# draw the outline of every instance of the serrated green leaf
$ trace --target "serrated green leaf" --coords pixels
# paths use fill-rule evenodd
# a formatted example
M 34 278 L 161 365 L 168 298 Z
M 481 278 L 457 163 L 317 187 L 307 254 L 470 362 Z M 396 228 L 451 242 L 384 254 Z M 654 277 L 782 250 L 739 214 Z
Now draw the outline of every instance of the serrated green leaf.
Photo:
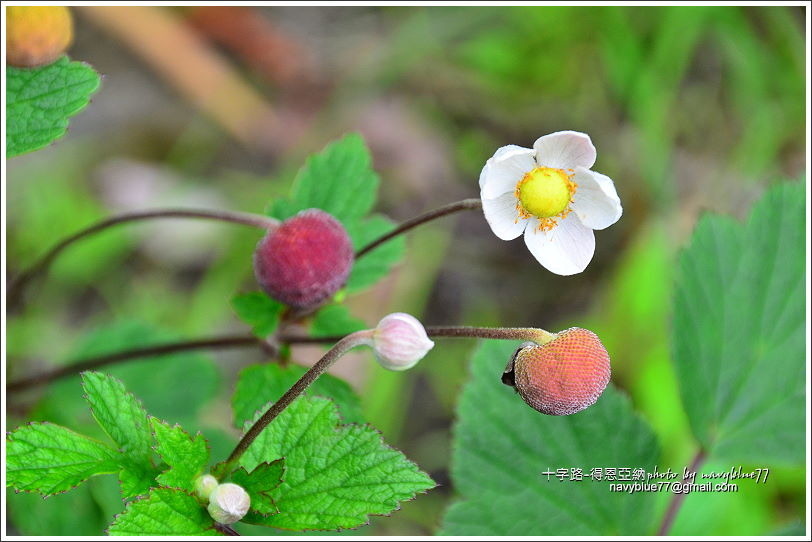
M 251 471 L 260 463 L 284 456 L 286 465 L 285 480 L 270 493 L 280 513 L 265 518 L 264 525 L 295 530 L 329 530 L 351 528 L 367 523 L 369 515 L 382 515 L 392 513 L 401 501 L 413 498 L 416 494 L 434 487 L 434 482 L 400 452 L 384 444 L 380 434 L 369 426 L 341 425 L 335 405 L 331 400 L 318 397 L 300 397 L 279 415 L 258 437 L 242 458 L 241 465 Z
M 349 292 L 357 292 L 374 284 L 389 273 L 394 265 L 401 261 L 405 252 L 405 239 L 402 235 L 388 241 L 367 253 L 354 262 L 346 287 Z M 396 225 L 393 221 L 382 215 L 373 215 L 366 219 L 356 221 L 345 225 L 352 240 L 354 249 L 357 251 L 373 241 L 391 231 Z
M 277 327 L 280 321 L 280 317 L 285 306 L 281 303 L 271 298 L 262 292 L 250 292 L 236 295 L 232 300 L 232 306 L 239 318 L 252 327 L 253 333 L 260 338 L 265 338 L 271 335 Z
M 279 459 L 269 463 L 265 462 L 261 463 L 249 474 L 242 466 L 231 475 L 231 481 L 241 486 L 249 494 L 251 503 L 249 512 L 241 521 L 254 524 L 263 524 L 268 515 L 278 513 L 278 509 L 269 493 L 281 483 L 284 467 L 284 459 Z
M 166 488 L 153 489 L 146 497 L 129 503 L 122 514 L 117 516 L 108 529 L 108 534 L 114 536 L 168 536 L 175 535 L 186 536 L 199 535 L 216 536 L 222 534 L 214 528 L 214 522 L 204 507 L 191 495 L 179 490 Z
M 100 76 L 87 64 L 80 62 L 71 62 L 66 55 L 55 62 L 46 66 L 25 69 L 7 66 L 6 110 L 7 158 L 42 148 L 64 135 L 68 125 L 68 118 L 82 110 L 89 102 L 90 97 L 100 86 Z
M 343 305 L 327 305 L 322 308 L 316 313 L 311 322 L 310 329 L 310 335 L 313 337 L 324 337 L 343 336 L 367 328 L 366 324 L 361 320 L 351 315 L 348 308 Z
M 129 499 L 140 496 L 146 495 L 150 490 L 156 484 L 155 480 L 160 471 L 154 468 L 150 468 L 139 465 L 125 459 L 120 464 L 121 468 L 119 475 L 119 479 L 122 495 L 124 499 Z
M 69 490 L 92 476 L 100 474 L 114 473 L 119 470 L 117 462 L 118 452 L 105 445 L 61 426 L 45 422 L 33 422 L 15 430 L 7 435 L 6 464 L 7 484 L 21 491 L 35 491 L 43 495 L 51 495 Z
M 155 450 L 170 468 L 157 477 L 157 481 L 162 485 L 189 491 L 193 491 L 195 479 L 207 465 L 209 460 L 209 451 L 206 440 L 202 435 L 198 434 L 193 438 L 178 425 L 172 426 L 152 416 L 150 421 L 156 442 Z
M 127 391 L 122 382 L 117 379 L 101 373 L 89 371 L 82 373 L 83 388 L 94 417 L 101 427 L 119 447 L 122 454 L 138 467 L 152 468 L 151 456 L 152 436 L 147 418 L 147 414 L 137 399 Z
M 242 427 L 247 420 L 253 419 L 256 413 L 269 402 L 275 402 L 306 372 L 306 368 L 296 365 L 290 365 L 284 368 L 276 364 L 263 364 L 249 366 L 240 372 L 232 402 L 235 427 Z M 346 382 L 329 374 L 323 374 L 306 390 L 305 395 L 321 395 L 334 400 L 345 423 L 361 423 L 365 422 L 359 397 Z
M 549 477 L 541 473 L 576 468 L 589 475 L 591 468 L 641 468 L 651 472 L 658 456 L 658 447 L 651 428 L 634 414 L 627 399 L 610 385 L 595 405 L 582 412 L 567 416 L 546 416 L 532 409 L 510 388 L 499 381 L 505 364 L 515 351 L 518 343 L 489 341 L 482 344 L 472 360 L 472 378 L 464 387 L 458 406 L 458 421 L 453 435 L 452 480 L 463 499 L 450 507 L 444 519 L 442 534 L 463 536 L 580 535 L 635 535 L 652 534 L 654 509 L 652 496 L 642 493 L 633 494 L 609 492 L 608 481 L 593 481 L 586 476 L 580 481 L 561 481 L 554 475 Z
M 321 152 L 311 155 L 297 174 L 289 200 L 279 200 L 272 205 L 271 214 L 280 220 L 284 220 L 303 210 L 311 208 L 319 208 L 331 214 L 343 223 L 365 216 L 371 209 L 375 202 L 379 179 L 371 167 L 371 156 L 361 136 L 353 133 L 327 145 Z
M 754 207 L 746 226 L 720 216 L 706 215 L 696 227 L 690 245 L 680 256 L 676 281 L 672 342 L 681 395 L 694 433 L 703 446 L 717 459 L 754 462 L 803 462 L 805 447 L 805 282 L 805 192 L 802 184 L 774 186 Z

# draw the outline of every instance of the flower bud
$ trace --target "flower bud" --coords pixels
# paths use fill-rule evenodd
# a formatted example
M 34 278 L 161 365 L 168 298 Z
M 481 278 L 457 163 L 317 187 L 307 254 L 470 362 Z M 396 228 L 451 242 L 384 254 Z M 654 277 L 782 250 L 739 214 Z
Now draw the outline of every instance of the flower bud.
M 217 522 L 223 524 L 230 524 L 240 520 L 248 511 L 250 507 L 250 497 L 246 491 L 239 485 L 232 483 L 226 483 L 218 485 L 210 494 L 208 510 L 211 517 Z
M 318 304 L 335 294 L 346 282 L 354 260 L 354 253 L 351 239 L 342 224 L 330 214 L 318 209 L 307 209 L 290 218 L 271 230 L 259 243 L 254 254 L 254 269 L 258 283 L 268 295 L 292 307 L 307 308 Z
M 6 8 L 6 58 L 9 65 L 19 67 L 33 67 L 52 63 L 62 55 L 72 41 L 72 21 L 69 8 L 61 6 L 11 6 Z
M 550 415 L 569 415 L 580 411 L 594 404 L 603 392 L 609 381 L 611 372 L 609 355 L 599 339 L 593 332 L 580 328 L 571 328 L 557 334 L 556 338 L 546 344 L 524 343 L 508 363 L 502 378 L 503 383 L 514 387 L 526 403 L 540 412 Z
M 218 485 L 218 480 L 210 474 L 206 474 L 199 477 L 195 480 L 195 492 L 202 500 L 208 500 L 211 494 Z
M 372 346 L 377 359 L 384 368 L 397 371 L 405 370 L 414 366 L 434 346 L 434 342 L 429 339 L 423 326 L 417 319 L 407 313 L 394 313 L 386 316 L 379 322 L 373 333 Z

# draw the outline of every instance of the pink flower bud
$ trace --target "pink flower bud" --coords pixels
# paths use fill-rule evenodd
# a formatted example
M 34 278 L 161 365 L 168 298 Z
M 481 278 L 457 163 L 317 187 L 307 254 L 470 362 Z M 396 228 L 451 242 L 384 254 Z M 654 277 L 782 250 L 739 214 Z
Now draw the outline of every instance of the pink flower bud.
M 414 366 L 434 346 L 434 342 L 429 339 L 423 326 L 417 319 L 407 313 L 394 313 L 384 317 L 378 324 L 373 335 L 372 346 L 379 362 L 384 368 L 397 371 L 405 370 Z
M 217 486 L 212 492 L 209 499 L 210 503 L 208 509 L 210 516 L 217 522 L 223 524 L 230 524 L 240 520 L 248 511 L 250 507 L 250 497 L 246 491 L 239 485 L 232 483 L 225 483 Z

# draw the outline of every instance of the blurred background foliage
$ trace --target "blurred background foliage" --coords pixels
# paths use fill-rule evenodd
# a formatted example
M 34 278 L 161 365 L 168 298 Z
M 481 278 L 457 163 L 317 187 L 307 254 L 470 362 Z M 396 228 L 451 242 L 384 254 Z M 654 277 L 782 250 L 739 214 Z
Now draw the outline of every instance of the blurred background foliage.
M 507 243 L 494 238 L 480 213 L 467 213 L 425 226 L 409 235 L 407 258 L 391 277 L 346 302 L 371 326 L 390 311 L 410 312 L 429 324 L 537 326 L 556 331 L 576 324 L 596 331 L 612 356 L 614 383 L 631 396 L 633 406 L 651 423 L 662 446 L 661 468 L 683 469 L 696 447 L 679 400 L 668 339 L 675 258 L 702 211 L 713 211 L 741 218 L 770 183 L 801 178 L 805 169 L 805 58 L 802 8 L 776 7 L 185 7 L 74 7 L 77 31 L 71 57 L 91 63 L 105 77 L 89 108 L 72 120 L 69 134 L 50 148 L 8 161 L 7 246 L 9 277 L 28 265 L 61 237 L 110 214 L 127 210 L 184 205 L 262 212 L 271 200 L 286 193 L 303 158 L 345 132 L 358 131 L 366 138 L 382 181 L 378 210 L 399 221 L 453 200 L 478 196 L 477 178 L 486 158 L 505 143 L 529 146 L 540 135 L 567 128 L 589 133 L 599 152 L 595 169 L 613 178 L 624 206 L 624 217 L 612 228 L 597 233 L 597 252 L 591 265 L 580 275 L 559 278 L 531 259 L 520 240 Z M 237 292 L 256 289 L 250 264 L 257 233 L 228 225 L 178 221 L 159 221 L 111 230 L 65 252 L 46 279 L 30 290 L 25 309 L 9 313 L 6 324 L 9 379 L 93 354 L 170 339 L 247 331 L 234 315 L 228 301 Z M 366 419 L 438 481 L 440 487 L 352 534 L 417 535 L 433 533 L 454 493 L 448 474 L 454 408 L 475 342 L 445 340 L 412 372 L 397 375 L 380 369 L 365 352 L 349 356 L 334 370 L 360 393 Z M 226 454 L 234 437 L 228 401 L 239 369 L 264 359 L 259 349 L 168 356 L 112 369 L 155 415 L 206 432 L 216 457 Z M 740 493 L 688 496 L 671 534 L 766 534 L 804 518 L 804 468 L 781 468 L 767 485 L 742 484 Z M 98 534 L 119 509 L 115 484 L 106 477 L 46 502 L 32 495 L 9 495 L 10 524 L 25 534 Z M 90 434 L 96 431 L 80 397 L 78 377 L 8 398 L 8 427 L 30 419 L 47 419 Z M 293 347 L 295 361 L 312 364 L 322 351 L 321 347 Z

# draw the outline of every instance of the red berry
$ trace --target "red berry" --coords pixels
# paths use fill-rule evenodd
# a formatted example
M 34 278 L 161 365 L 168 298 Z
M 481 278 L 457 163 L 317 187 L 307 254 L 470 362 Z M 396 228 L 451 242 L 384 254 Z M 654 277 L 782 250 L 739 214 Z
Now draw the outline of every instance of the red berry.
M 254 255 L 254 269 L 257 280 L 264 291 L 270 296 L 288 305 L 299 308 L 311 307 L 329 298 L 345 284 L 354 260 L 354 253 L 351 240 L 342 224 L 328 213 L 319 209 L 308 209 L 281 223 L 277 228 L 273 229 L 259 242 Z
M 562 332 L 552 341 L 543 345 L 531 343 L 519 349 L 503 375 L 503 382 L 514 386 L 526 403 L 540 412 L 550 415 L 566 415 L 576 413 L 594 404 L 603 392 L 609 381 L 611 372 L 609 355 L 598 337 L 593 332 L 580 328 L 571 328 Z

